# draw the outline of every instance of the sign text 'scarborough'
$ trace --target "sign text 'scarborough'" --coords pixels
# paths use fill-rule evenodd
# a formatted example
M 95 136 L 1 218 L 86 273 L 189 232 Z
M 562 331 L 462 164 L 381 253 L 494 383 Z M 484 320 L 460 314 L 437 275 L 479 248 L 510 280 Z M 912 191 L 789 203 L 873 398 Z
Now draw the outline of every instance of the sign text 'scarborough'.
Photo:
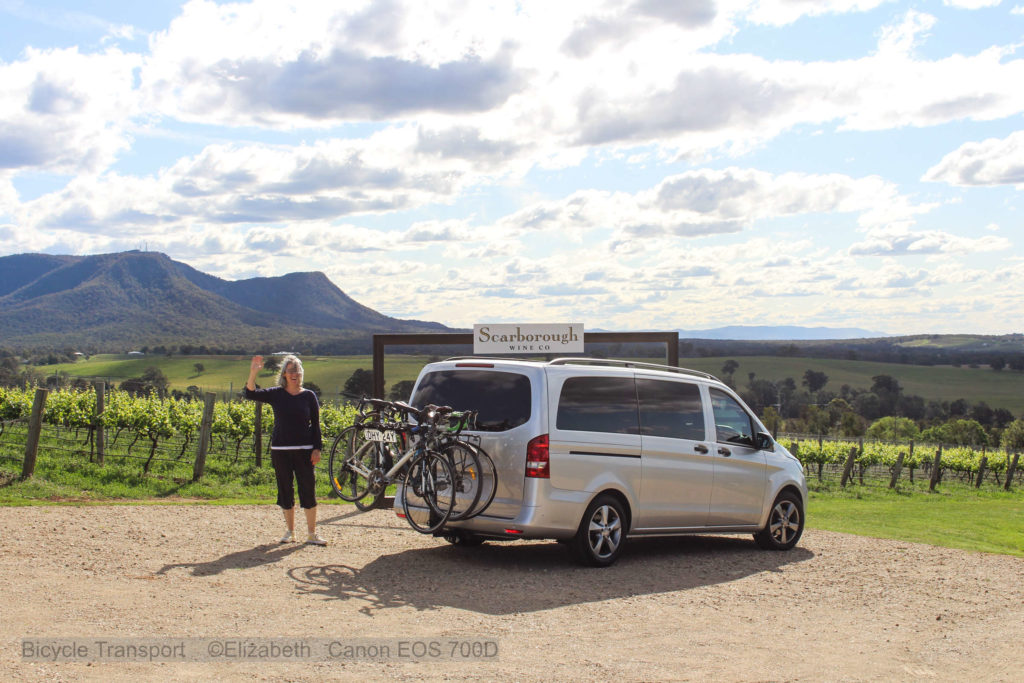
M 474 324 L 474 354 L 545 353 L 582 353 L 584 349 L 584 325 L 577 323 L 563 324 Z

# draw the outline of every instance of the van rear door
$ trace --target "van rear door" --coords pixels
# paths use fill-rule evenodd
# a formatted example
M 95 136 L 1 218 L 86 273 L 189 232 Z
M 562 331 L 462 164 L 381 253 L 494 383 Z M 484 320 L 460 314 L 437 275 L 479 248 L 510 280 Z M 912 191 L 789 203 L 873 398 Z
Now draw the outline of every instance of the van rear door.
M 478 410 L 477 429 L 467 434 L 480 437 L 480 444 L 494 462 L 497 474 L 497 488 L 493 502 L 482 514 L 486 516 L 513 519 L 519 514 L 523 499 L 527 444 L 543 427 L 538 425 L 534 413 L 541 414 L 541 381 L 531 382 L 530 368 L 503 368 L 494 364 L 445 362 L 426 366 L 419 378 L 412 397 L 412 405 L 420 407 L 430 404 L 451 406 L 457 410 Z

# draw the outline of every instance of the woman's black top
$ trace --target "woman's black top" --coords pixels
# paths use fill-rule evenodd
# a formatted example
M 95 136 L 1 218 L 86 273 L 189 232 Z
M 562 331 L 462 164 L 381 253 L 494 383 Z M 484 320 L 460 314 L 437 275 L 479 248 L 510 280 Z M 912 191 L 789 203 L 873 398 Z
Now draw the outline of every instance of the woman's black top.
M 293 396 L 282 387 L 250 390 L 246 387 L 243 394 L 246 398 L 266 403 L 272 407 L 274 415 L 274 426 L 271 441 L 271 449 L 313 449 L 322 450 L 323 446 L 319 415 L 319 405 L 315 392 L 305 389 Z

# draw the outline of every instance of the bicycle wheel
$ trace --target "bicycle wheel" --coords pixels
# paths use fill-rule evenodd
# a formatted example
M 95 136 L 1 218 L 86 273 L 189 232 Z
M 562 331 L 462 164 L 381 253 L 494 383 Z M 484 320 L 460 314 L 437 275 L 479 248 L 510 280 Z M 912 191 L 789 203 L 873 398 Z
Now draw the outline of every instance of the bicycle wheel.
M 390 470 L 398 453 L 393 444 L 377 442 L 376 447 L 375 460 L 377 469 L 383 474 Z M 380 507 L 387 491 L 387 486 L 371 483 L 369 495 L 355 501 L 355 506 L 361 511 L 366 511 Z
M 433 451 L 427 451 L 410 463 L 402 488 L 402 508 L 406 519 L 412 528 L 421 533 L 431 533 L 447 522 L 454 506 L 454 478 L 450 465 L 445 457 Z
M 480 462 L 473 450 L 460 441 L 445 445 L 441 451 L 451 466 L 454 479 L 453 493 L 454 501 L 452 512 L 449 519 L 453 521 L 466 518 L 473 510 L 481 496 L 481 467 Z
M 353 454 L 350 455 L 350 448 L 359 426 L 349 426 L 335 440 L 330 451 L 328 468 L 332 487 L 337 495 L 344 500 L 351 502 L 357 501 L 366 496 L 370 489 L 370 476 L 376 466 L 376 453 L 372 447 L 372 443 L 367 443 Z
M 480 445 L 466 444 L 473 450 L 479 462 L 479 483 L 480 495 L 476 504 L 462 519 L 467 519 L 477 516 L 487 509 L 495 497 L 497 485 L 497 475 L 496 468 L 489 454 Z

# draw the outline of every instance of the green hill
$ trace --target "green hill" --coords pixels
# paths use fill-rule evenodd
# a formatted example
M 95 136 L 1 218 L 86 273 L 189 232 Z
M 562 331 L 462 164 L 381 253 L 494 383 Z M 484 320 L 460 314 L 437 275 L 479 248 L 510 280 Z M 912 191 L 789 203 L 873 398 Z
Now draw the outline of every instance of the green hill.
M 0 348 L 72 349 L 89 352 L 124 352 L 144 346 L 184 345 L 216 347 L 224 349 L 310 346 L 320 342 L 367 338 L 372 332 L 440 332 L 448 329 L 436 323 L 401 320 L 385 316 L 352 300 L 321 273 L 293 273 L 279 277 L 228 281 L 205 274 L 156 252 L 126 252 L 91 256 L 52 256 L 29 254 L 0 257 Z

